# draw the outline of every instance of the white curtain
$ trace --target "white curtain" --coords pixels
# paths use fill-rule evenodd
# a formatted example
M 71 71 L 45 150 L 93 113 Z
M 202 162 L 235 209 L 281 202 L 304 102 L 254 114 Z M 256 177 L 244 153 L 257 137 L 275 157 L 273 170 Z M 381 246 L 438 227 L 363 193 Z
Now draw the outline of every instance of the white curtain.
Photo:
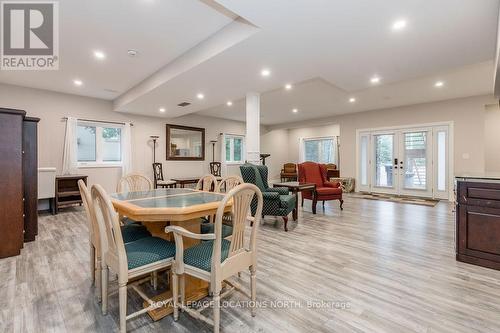
M 77 138 L 77 118 L 69 117 L 68 116 L 66 124 L 66 129 L 64 146 L 63 155 L 63 161 L 62 174 L 65 175 L 72 174 L 76 174 L 78 165 L 77 158 L 78 149 Z
M 125 123 L 122 132 L 122 175 L 124 176 L 132 172 L 132 148 L 131 127 L 131 123 Z
M 227 174 L 226 153 L 225 140 L 226 142 L 226 135 L 223 133 L 222 132 L 219 136 L 220 144 L 220 151 L 221 171 L 221 176 L 226 178 Z

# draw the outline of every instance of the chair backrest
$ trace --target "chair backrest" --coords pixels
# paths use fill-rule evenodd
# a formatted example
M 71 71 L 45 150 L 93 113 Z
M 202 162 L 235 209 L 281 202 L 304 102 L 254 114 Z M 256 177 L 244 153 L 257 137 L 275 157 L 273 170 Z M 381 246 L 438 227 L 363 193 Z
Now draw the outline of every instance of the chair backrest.
M 163 172 L 162 167 L 162 163 L 154 163 L 152 164 L 153 168 L 154 180 L 155 182 L 159 180 L 162 181 L 164 180 Z
M 217 187 L 217 180 L 214 175 L 210 174 L 209 174 L 200 178 L 196 186 L 196 190 L 207 191 L 214 191 Z
M 233 229 L 228 257 L 227 259 L 234 257 L 241 253 L 245 253 L 252 252 L 255 261 L 256 247 L 256 241 L 258 227 L 261 218 L 263 203 L 262 193 L 256 185 L 245 183 L 237 186 L 227 193 L 219 205 L 215 219 L 215 227 L 214 232 L 216 237 L 214 243 L 212 257 L 212 272 L 216 272 L 220 270 L 221 262 L 222 226 L 222 220 L 225 213 L 225 208 L 230 200 L 232 200 L 232 223 Z M 249 241 L 245 245 L 245 228 L 249 215 L 251 202 L 255 196 L 257 199 L 257 208 L 253 218 L 253 222 Z
M 243 179 L 246 183 L 250 183 L 256 185 L 261 191 L 265 191 L 268 189 L 267 174 L 267 167 L 262 165 L 256 165 L 249 163 L 240 166 L 240 171 Z
M 148 191 L 153 189 L 153 184 L 151 180 L 147 177 L 143 175 L 139 174 L 129 174 L 129 175 L 122 177 L 118 183 L 117 188 L 117 192 L 129 192 L 144 191 Z
M 209 163 L 210 169 L 210 173 L 215 176 L 218 177 L 222 176 L 221 175 L 221 163 L 219 162 L 211 162 Z
M 299 181 L 304 182 L 315 183 L 317 187 L 323 187 L 326 180 L 326 168 L 324 165 L 313 162 L 305 162 L 298 165 L 299 175 Z
M 220 181 L 217 185 L 215 192 L 219 192 L 220 193 L 224 192 L 226 193 L 228 192 L 238 185 L 244 183 L 243 179 L 239 176 L 233 175 L 234 176 L 230 176 L 226 177 Z
M 285 163 L 283 167 L 283 171 L 286 173 L 296 173 L 297 171 L 296 164 L 292 163 Z
M 119 221 L 119 217 L 115 210 L 107 193 L 100 185 L 93 185 L 91 191 L 92 199 L 97 223 L 99 227 L 99 231 L 102 257 L 108 266 L 109 266 L 118 274 L 120 282 L 126 282 L 128 269 L 127 259 Z
M 89 238 L 91 243 L 94 247 L 100 257 L 100 247 L 99 226 L 97 225 L 97 221 L 95 215 L 91 194 L 89 190 L 84 181 L 81 179 L 77 181 L 84 208 L 87 216 L 89 233 Z
M 326 169 L 329 170 L 336 170 L 337 168 L 336 164 L 330 163 L 326 164 L 325 165 Z

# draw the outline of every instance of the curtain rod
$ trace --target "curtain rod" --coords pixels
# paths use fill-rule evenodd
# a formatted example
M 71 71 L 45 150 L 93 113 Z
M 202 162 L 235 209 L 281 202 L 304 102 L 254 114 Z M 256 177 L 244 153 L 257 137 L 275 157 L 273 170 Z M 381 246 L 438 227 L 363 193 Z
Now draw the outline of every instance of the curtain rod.
M 93 119 L 89 119 L 77 118 L 77 120 L 82 121 L 94 122 L 101 123 L 116 124 L 125 125 L 125 123 L 123 122 L 109 121 L 97 120 Z M 62 120 L 66 120 L 69 118 L 67 117 L 63 117 Z M 134 126 L 134 124 L 132 123 L 129 124 L 132 126 Z

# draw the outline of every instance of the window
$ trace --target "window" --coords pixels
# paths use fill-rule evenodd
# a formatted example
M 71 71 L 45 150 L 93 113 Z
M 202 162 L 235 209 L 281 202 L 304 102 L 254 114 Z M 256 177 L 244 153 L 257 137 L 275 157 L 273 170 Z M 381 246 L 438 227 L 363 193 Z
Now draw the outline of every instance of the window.
M 243 163 L 245 158 L 244 159 L 245 153 L 245 145 L 244 136 L 226 135 L 225 138 L 225 157 L 226 163 Z
M 319 163 L 332 163 L 337 164 L 337 150 L 336 143 L 337 141 L 335 137 L 326 137 L 324 138 L 311 138 L 303 139 L 303 157 L 304 161 L 311 161 Z
M 110 124 L 98 124 L 86 122 L 78 122 L 77 134 L 78 158 L 78 162 L 79 166 L 84 166 L 121 165 L 122 157 L 121 134 L 121 127 Z

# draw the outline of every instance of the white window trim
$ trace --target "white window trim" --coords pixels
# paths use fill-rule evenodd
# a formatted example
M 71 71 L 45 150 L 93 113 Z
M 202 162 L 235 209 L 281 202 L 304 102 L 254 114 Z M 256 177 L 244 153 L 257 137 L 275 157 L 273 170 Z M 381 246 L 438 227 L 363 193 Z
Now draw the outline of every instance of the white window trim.
M 229 161 L 225 158 L 225 164 L 230 165 L 241 165 L 245 164 L 246 148 L 245 136 L 241 135 L 225 134 L 225 139 L 237 138 L 241 138 L 242 140 L 242 150 L 241 154 L 242 160 L 240 161 Z M 231 140 L 230 149 L 230 156 L 234 157 L 234 140 Z M 226 147 L 226 143 L 224 141 L 224 152 Z
M 96 128 L 96 161 L 77 161 L 77 167 L 81 169 L 88 168 L 117 168 L 122 167 L 123 163 L 123 143 L 121 139 L 120 142 L 121 161 L 102 161 L 102 134 L 103 128 L 120 128 L 122 131 L 124 126 L 119 124 L 114 123 L 96 122 L 82 121 L 78 120 L 77 126 L 83 126 L 81 125 L 91 126 Z

